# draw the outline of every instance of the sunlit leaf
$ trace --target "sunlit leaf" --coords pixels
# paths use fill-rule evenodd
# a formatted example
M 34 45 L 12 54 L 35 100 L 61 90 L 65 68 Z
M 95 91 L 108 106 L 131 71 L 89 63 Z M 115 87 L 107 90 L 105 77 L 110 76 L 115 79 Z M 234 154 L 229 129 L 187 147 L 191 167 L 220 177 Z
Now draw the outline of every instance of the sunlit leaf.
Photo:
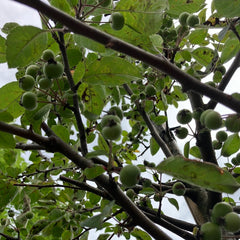
M 168 174 L 178 179 L 186 182 L 192 184 L 214 191 L 219 192 L 234 193 L 240 186 L 235 179 L 230 173 L 223 169 L 213 164 L 199 161 L 195 160 L 191 160 L 180 156 L 171 157 L 161 162 L 157 167 L 157 169 L 159 172 Z
M 239 0 L 227 0 L 229 1 L 221 0 L 214 0 L 213 3 L 215 7 L 217 10 L 219 16 L 222 17 L 232 18 L 233 17 L 239 17 L 240 15 L 240 9 Z
M 204 66 L 208 66 L 211 62 L 213 60 L 214 54 L 215 54 L 213 50 L 207 47 L 200 47 L 196 49 L 192 52 L 192 56 L 196 59 L 196 61 L 199 63 Z
M 105 85 L 112 86 L 121 85 L 140 78 L 140 74 L 139 69 L 127 61 L 123 59 L 115 57 L 104 57 L 100 60 L 95 61 L 88 66 L 86 68 L 85 74 L 83 80 L 83 81 L 90 84 L 99 85 Z
M 227 157 L 238 151 L 240 147 L 240 139 L 238 134 L 236 133 L 231 135 L 230 135 L 224 143 L 222 148 L 221 153 L 223 156 Z
M 11 31 L 7 37 L 6 46 L 7 46 L 6 53 L 7 60 L 9 68 L 19 67 L 23 67 L 38 59 L 42 54 L 43 50 L 47 49 L 47 32 L 36 27 L 30 26 L 18 26 Z

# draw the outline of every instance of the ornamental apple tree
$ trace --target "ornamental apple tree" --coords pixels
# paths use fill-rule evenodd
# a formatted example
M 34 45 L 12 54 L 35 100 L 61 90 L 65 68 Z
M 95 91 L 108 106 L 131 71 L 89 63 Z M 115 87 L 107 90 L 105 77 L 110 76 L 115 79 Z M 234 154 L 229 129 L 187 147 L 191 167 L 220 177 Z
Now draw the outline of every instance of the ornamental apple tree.
M 233 91 L 225 90 L 240 65 L 240 7 L 237 1 L 214 0 L 210 6 L 203 0 L 137 0 L 51 0 L 47 3 L 39 0 L 13 0 L 36 10 L 42 23 L 42 27 L 22 26 L 15 22 L 7 23 L 1 28 L 0 45 L 0 63 L 7 63 L 8 67 L 16 69 L 16 78 L 0 88 L 0 239 L 92 239 L 91 232 L 98 239 L 157 239 L 166 240 L 175 239 L 198 240 L 238 238 L 240 234 L 240 208 L 235 193 L 239 189 L 240 157 L 240 94 L 237 84 Z M 180 198 L 185 201 L 194 221 L 190 222 L 168 215 L 169 203 L 177 212 Z M 218 109 L 225 106 L 224 111 Z

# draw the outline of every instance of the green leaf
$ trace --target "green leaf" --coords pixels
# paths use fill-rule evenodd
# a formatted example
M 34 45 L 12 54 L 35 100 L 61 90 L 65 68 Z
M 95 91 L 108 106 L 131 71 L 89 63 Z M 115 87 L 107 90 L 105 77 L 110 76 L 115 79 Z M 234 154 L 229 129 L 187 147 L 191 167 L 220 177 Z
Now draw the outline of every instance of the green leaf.
M 0 196 L 5 196 L 0 198 L 0 210 L 2 210 L 5 206 L 11 202 L 17 193 L 18 191 L 17 187 L 13 186 L 10 182 L 2 180 L 0 180 Z
M 189 156 L 190 142 L 191 141 L 188 141 L 184 146 L 184 155 L 187 159 Z
M 15 148 L 16 143 L 15 142 L 13 135 L 9 133 L 4 132 L 0 132 L 0 148 Z
M 99 134 L 98 137 L 98 145 L 101 151 L 102 150 L 103 150 L 107 153 L 109 153 L 109 147 L 106 141 L 102 135 L 103 134 Z
M 169 0 L 169 10 L 167 11 L 168 13 L 169 14 L 176 18 L 180 15 L 180 13 L 184 12 L 193 13 L 198 11 L 203 8 L 205 4 L 205 0 L 193 0 L 189 1 L 183 0 Z
M 159 172 L 168 174 L 178 179 L 186 182 L 192 184 L 205 188 L 209 190 L 219 192 L 234 193 L 240 186 L 236 181 L 234 177 L 227 171 L 213 164 L 199 161 L 195 160 L 191 160 L 180 156 L 174 156 L 176 157 L 171 157 L 161 162 L 157 167 L 157 169 Z
M 6 50 L 5 41 L 6 43 L 5 37 L 4 39 L 1 35 L 0 37 L 0 63 L 2 63 L 6 62 Z
M 134 228 L 134 229 L 131 233 L 132 237 L 133 236 L 138 240 L 152 240 L 152 238 L 148 235 L 150 234 L 148 234 L 144 231 L 138 228 Z
M 103 218 L 102 214 L 97 214 L 99 215 L 96 215 L 85 220 L 80 223 L 81 228 L 82 227 L 86 227 L 93 228 L 101 229 L 103 220 Z
M 6 52 L 6 56 L 9 68 L 20 67 L 24 67 L 30 63 L 35 61 L 41 57 L 42 53 L 47 47 L 47 32 L 36 27 L 30 26 L 18 26 L 11 31 L 7 37 L 6 44 L 7 47 Z
M 2 110 L 0 110 L 0 121 L 9 122 L 13 121 L 14 118 L 13 117 L 9 112 Z
M 115 9 L 118 10 L 126 10 L 122 12 L 125 20 L 125 25 L 139 33 L 148 35 L 156 33 L 160 28 L 161 24 L 162 17 L 164 13 L 164 11 L 168 6 L 168 1 L 166 0 L 144 0 L 138 1 L 123 0 L 119 1 Z M 127 12 L 126 9 L 130 9 Z
M 48 116 L 48 114 L 53 106 L 53 104 L 47 104 L 45 105 L 36 112 L 33 117 L 34 119 L 35 120 L 44 119 L 47 114 Z
M 224 143 L 222 148 L 221 153 L 223 156 L 228 157 L 239 150 L 240 146 L 240 139 L 238 134 L 236 133 L 231 135 L 230 135 Z
M 233 17 L 239 17 L 240 15 L 240 4 L 239 0 L 227 0 L 229 1 L 223 0 L 214 0 L 213 3 L 216 9 L 219 16 L 222 17 L 232 18 Z
M 84 169 L 84 173 L 87 178 L 89 179 L 93 179 L 97 177 L 103 173 L 104 172 L 105 172 L 104 168 L 101 166 L 95 166 L 93 167 Z
M 150 142 L 150 151 L 153 156 L 157 153 L 160 147 L 156 141 L 153 137 L 151 137 Z
M 64 216 L 64 212 L 57 208 L 54 208 L 49 214 L 48 216 L 50 221 L 56 221 L 63 217 Z
M 69 142 L 69 140 L 70 134 L 68 130 L 65 126 L 59 125 L 54 125 L 51 127 L 55 134 L 63 140 L 63 141 L 68 142 Z
M 239 40 L 236 38 L 231 38 L 233 39 L 228 39 L 225 43 L 223 47 L 222 53 L 221 55 L 221 59 L 222 63 L 224 63 L 228 61 L 233 58 L 240 49 Z
M 5 23 L 3 27 L 2 29 L 1 27 L 1 31 L 6 34 L 9 34 L 11 30 L 18 26 L 19 26 L 19 24 L 15 22 L 7 22 L 9 23 Z
M 75 85 L 76 84 L 80 81 L 81 81 L 85 73 L 85 66 L 84 62 L 79 62 L 76 67 L 74 71 L 73 77 L 74 81 Z
M 193 146 L 192 148 L 191 146 L 189 153 L 193 156 L 200 159 L 201 157 L 201 153 L 199 147 L 195 146 Z
M 50 0 L 50 4 L 55 7 L 69 14 L 71 14 L 71 8 L 67 0 Z
M 104 57 L 99 60 L 92 62 L 91 64 L 86 67 L 86 71 L 83 80 L 84 82 L 96 85 L 100 85 L 115 86 L 124 84 L 134 80 L 140 80 L 138 79 L 142 77 L 141 76 L 138 68 L 133 65 L 129 62 L 123 59 L 116 57 Z
M 79 88 L 78 91 L 79 94 L 86 110 L 85 110 L 84 114 L 90 119 L 88 120 L 96 120 L 96 118 L 100 115 L 105 104 L 105 102 L 104 102 L 106 94 L 104 86 L 96 85 L 90 85 L 86 83 L 82 83 Z
M 214 50 L 211 49 L 207 47 L 200 47 L 196 49 L 192 52 L 192 55 L 198 63 L 199 63 L 204 66 L 208 66 L 212 61 L 212 60 L 215 55 Z
M 19 117 L 24 111 L 25 111 L 23 107 L 21 107 L 19 103 L 23 90 L 19 88 L 18 83 L 19 82 L 10 82 L 2 87 L 1 89 L 0 87 L 0 109 L 5 109 L 15 118 Z
M 201 44 L 205 39 L 207 35 L 207 30 L 205 29 L 196 29 L 195 31 L 191 32 L 191 33 L 188 37 L 190 42 L 193 44 Z
M 103 155 L 105 155 L 106 157 L 107 153 L 105 150 L 97 150 L 95 151 L 94 151 L 87 153 L 86 158 L 92 158 L 97 157 Z
M 179 205 L 176 199 L 174 198 L 167 198 L 170 203 L 174 206 L 175 206 L 178 211 L 179 209 Z
M 86 48 L 95 52 L 103 53 L 107 50 L 106 49 L 104 45 L 97 42 L 86 37 L 80 35 L 74 34 L 74 40 L 79 47 L 83 47 Z

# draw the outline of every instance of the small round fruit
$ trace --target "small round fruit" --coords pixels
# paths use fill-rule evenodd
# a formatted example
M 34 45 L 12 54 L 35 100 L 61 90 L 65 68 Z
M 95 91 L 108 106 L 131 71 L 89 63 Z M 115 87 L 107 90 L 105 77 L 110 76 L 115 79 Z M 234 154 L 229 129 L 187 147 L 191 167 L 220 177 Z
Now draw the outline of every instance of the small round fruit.
M 205 118 L 207 114 L 213 111 L 212 109 L 208 109 L 204 111 L 203 111 L 200 117 L 200 120 L 201 124 L 205 125 Z
M 52 85 L 52 80 L 48 78 L 44 77 L 39 80 L 39 85 L 41 89 L 45 90 L 49 89 Z
M 202 223 L 200 230 L 201 236 L 201 240 L 221 240 L 221 228 L 216 224 L 211 222 L 207 222 L 203 224 Z
M 232 207 L 229 203 L 225 202 L 219 202 L 215 204 L 212 210 L 212 214 L 211 219 L 213 222 L 218 224 L 220 219 L 226 215 L 226 214 L 231 212 L 233 211 Z
M 21 102 L 22 106 L 26 109 L 30 111 L 32 111 L 36 109 L 38 104 L 37 102 L 37 98 L 36 94 L 35 94 L 31 92 L 26 92 L 22 95 Z
M 129 188 L 126 192 L 126 194 L 131 200 L 135 195 L 135 191 L 134 190 L 130 188 L 130 190 Z
M 140 176 L 140 170 L 137 166 L 133 165 L 128 165 L 124 167 L 123 167 L 120 172 L 120 180 L 122 184 L 126 187 L 133 187 L 138 183 Z
M 46 50 L 44 50 L 42 55 L 42 59 L 45 61 L 54 60 L 55 56 L 54 52 L 52 50 L 48 49 Z
M 147 86 L 146 84 L 145 90 L 144 90 L 147 97 L 150 97 L 156 95 L 156 89 L 152 84 L 148 84 Z
M 107 126 L 102 129 L 102 134 L 104 137 L 105 138 L 109 140 L 116 140 L 120 137 L 122 132 L 122 128 L 121 128 L 120 124 L 116 124 L 112 126 Z
M 223 76 L 226 72 L 226 68 L 222 65 L 220 65 L 216 67 L 214 71 L 220 71 L 222 74 Z
M 185 194 L 186 190 L 185 185 L 181 182 L 177 182 L 172 186 L 172 190 L 173 194 L 177 195 L 178 196 L 183 196 Z
M 120 118 L 118 116 L 114 115 L 105 115 L 102 119 L 101 123 L 101 127 L 103 128 L 107 126 L 111 126 L 113 125 L 120 124 L 121 122 Z
M 124 16 L 119 12 L 115 12 L 113 13 L 112 14 L 110 20 L 111 21 L 111 25 L 112 29 L 117 30 L 121 30 L 123 28 L 125 20 L 124 21 Z
M 160 193 L 155 193 L 153 197 L 154 201 L 158 202 L 161 201 L 162 197 L 162 194 Z
M 212 111 L 208 113 L 207 114 L 205 117 L 205 121 L 204 119 L 205 125 L 206 127 L 213 130 L 220 128 L 222 125 L 222 120 L 221 116 L 218 112 L 214 111 Z
M 192 114 L 192 117 L 196 120 L 200 120 L 200 117 L 203 111 L 201 108 L 197 108 L 199 109 L 195 109 Z
M 184 127 L 180 127 L 176 129 L 175 132 L 176 136 L 180 139 L 183 139 L 187 137 L 188 133 L 188 129 Z
M 192 119 L 192 113 L 187 109 L 183 109 L 179 111 L 177 115 L 177 121 L 182 124 L 186 124 L 190 122 Z
M 240 218 L 238 214 L 234 212 L 229 212 L 231 213 L 226 214 L 224 218 L 224 226 L 227 231 L 235 233 L 236 232 L 240 230 Z
M 33 212 L 30 211 L 26 213 L 26 218 L 28 219 L 32 219 L 34 215 Z
M 50 62 L 45 63 L 43 67 L 43 72 L 47 78 L 51 79 L 53 78 L 57 78 L 61 77 L 64 71 L 64 67 L 62 63 L 58 62 L 54 62 L 56 61 L 49 63 Z
M 216 138 L 219 142 L 223 142 L 226 141 L 226 140 L 228 136 L 228 134 L 224 131 L 218 131 L 216 134 Z
M 28 91 L 32 90 L 35 84 L 35 79 L 30 75 L 24 75 L 23 77 L 19 79 L 19 87 L 23 89 L 24 91 Z
M 35 78 L 36 78 L 37 75 L 39 71 L 39 67 L 36 65 L 31 65 L 29 66 L 28 66 L 25 73 L 26 75 L 30 75 Z
M 198 24 L 199 24 L 199 20 L 198 16 L 194 15 L 189 15 L 186 21 L 187 25 L 191 27 L 193 27 Z
M 114 115 L 118 116 L 122 121 L 123 117 L 123 113 L 122 110 L 118 107 L 116 106 L 114 106 L 110 108 L 108 112 L 110 115 Z
M 225 121 L 225 125 L 228 131 L 235 132 L 239 132 L 240 130 L 240 119 L 238 115 L 232 115 L 234 116 L 229 116 Z
M 101 1 L 101 6 L 103 7 L 107 7 L 111 5 L 112 1 L 113 0 L 106 0 L 102 1 L 104 0 L 99 0 L 99 4 Z
M 213 148 L 216 150 L 222 149 L 221 148 L 222 146 L 222 142 L 217 141 L 219 140 L 214 140 L 212 143 Z
M 189 13 L 185 12 L 182 12 L 179 16 L 179 21 L 182 26 L 186 26 L 187 24 L 187 18 L 189 17 Z
M 143 187 L 146 188 L 151 186 L 152 184 L 151 180 L 149 179 L 144 179 L 143 183 Z
M 13 210 L 9 210 L 8 213 L 9 218 L 10 217 L 14 217 L 15 214 Z

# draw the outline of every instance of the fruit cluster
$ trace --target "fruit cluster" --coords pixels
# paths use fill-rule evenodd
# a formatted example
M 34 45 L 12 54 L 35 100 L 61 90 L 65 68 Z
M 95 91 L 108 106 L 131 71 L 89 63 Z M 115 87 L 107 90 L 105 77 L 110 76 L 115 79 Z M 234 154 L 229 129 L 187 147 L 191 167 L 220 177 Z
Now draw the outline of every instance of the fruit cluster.
M 221 240 L 222 233 L 221 228 L 223 228 L 228 232 L 234 233 L 240 230 L 240 218 L 238 214 L 234 212 L 232 207 L 229 203 L 225 202 L 220 202 L 216 204 L 215 204 L 212 210 L 211 217 L 211 221 L 207 222 L 202 225 L 201 226 L 200 231 L 200 235 L 202 240 L 209 240 L 213 239 L 217 240 Z
M 199 20 L 198 16 L 190 14 L 186 12 L 182 12 L 179 17 L 179 21 L 182 26 L 186 26 L 188 25 L 189 27 L 193 27 L 198 24 L 199 24 L 200 21 Z
M 19 79 L 19 87 L 25 91 L 21 98 L 20 104 L 27 110 L 32 111 L 36 109 L 38 105 L 38 97 L 39 93 L 43 94 L 54 85 L 54 80 L 58 79 L 64 82 L 69 87 L 67 80 L 63 77 L 64 67 L 62 63 L 55 60 L 55 55 L 53 51 L 48 49 L 43 52 L 41 60 L 43 60 L 37 64 L 34 64 L 27 67 L 25 71 L 25 75 Z

